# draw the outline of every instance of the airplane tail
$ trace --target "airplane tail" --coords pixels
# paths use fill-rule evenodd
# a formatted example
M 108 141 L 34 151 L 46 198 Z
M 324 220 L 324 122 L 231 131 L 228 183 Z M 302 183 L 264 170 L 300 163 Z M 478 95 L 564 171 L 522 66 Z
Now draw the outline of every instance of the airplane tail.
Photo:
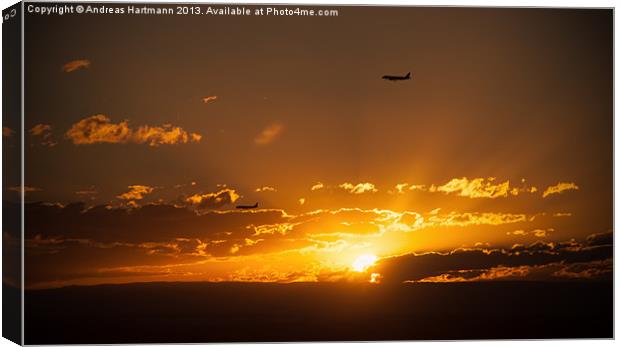
M 406 78 L 409 78 L 407 79 L 411 78 L 411 72 L 407 72 L 409 73 L 406 75 Z

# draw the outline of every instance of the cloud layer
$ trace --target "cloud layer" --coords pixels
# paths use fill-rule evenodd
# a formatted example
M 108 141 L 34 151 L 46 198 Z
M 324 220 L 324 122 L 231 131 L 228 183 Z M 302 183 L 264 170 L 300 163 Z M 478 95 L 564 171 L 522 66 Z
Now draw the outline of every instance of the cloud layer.
M 433 252 L 421 254 L 411 254 L 383 259 L 372 271 L 381 274 L 385 282 L 455 282 L 506 279 L 517 279 L 542 280 L 576 278 L 586 279 L 597 278 L 609 278 L 612 272 L 613 245 L 611 241 L 612 232 L 589 237 L 586 243 L 578 243 L 573 240 L 559 243 L 547 243 L 538 241 L 527 246 L 515 244 L 511 249 L 485 249 L 481 248 L 459 249 L 448 252 Z M 596 243 L 595 239 L 605 241 Z

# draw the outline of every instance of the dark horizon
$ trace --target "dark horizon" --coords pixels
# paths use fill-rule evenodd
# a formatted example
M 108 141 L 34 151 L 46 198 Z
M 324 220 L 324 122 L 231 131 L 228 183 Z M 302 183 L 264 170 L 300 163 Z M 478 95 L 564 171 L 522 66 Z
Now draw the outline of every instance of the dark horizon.
M 577 281 L 560 283 L 522 282 L 423 283 L 375 286 L 371 284 L 349 283 L 297 283 L 285 284 L 263 283 L 153 283 L 65 287 L 60 289 L 31 290 L 26 292 L 26 343 L 37 344 L 60 343 L 161 343 L 340 341 L 432 340 L 499 339 L 613 338 L 613 295 L 611 282 L 589 282 Z M 89 310 L 92 298 L 97 298 L 98 311 Z M 71 325 L 70 331 L 62 327 Z

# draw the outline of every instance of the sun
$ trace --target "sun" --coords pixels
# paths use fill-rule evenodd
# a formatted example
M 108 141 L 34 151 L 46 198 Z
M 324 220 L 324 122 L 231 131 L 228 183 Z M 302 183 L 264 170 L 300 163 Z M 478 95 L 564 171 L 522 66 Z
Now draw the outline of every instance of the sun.
M 359 272 L 364 272 L 370 267 L 374 265 L 378 258 L 375 255 L 371 254 L 364 254 L 359 256 L 358 256 L 352 264 L 352 267 L 354 271 Z

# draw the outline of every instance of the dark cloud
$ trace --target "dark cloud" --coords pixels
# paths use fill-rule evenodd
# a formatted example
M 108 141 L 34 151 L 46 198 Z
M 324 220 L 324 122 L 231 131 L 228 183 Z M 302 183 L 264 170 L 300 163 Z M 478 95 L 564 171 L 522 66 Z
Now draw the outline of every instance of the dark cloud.
M 592 246 L 605 245 L 612 245 L 613 243 L 613 232 L 609 231 L 608 232 L 598 233 L 592 234 L 587 237 L 587 241 L 588 245 Z
M 601 274 L 605 272 L 587 272 L 588 264 L 601 268 L 599 262 L 611 259 L 613 255 L 613 243 L 601 243 L 597 245 L 581 244 L 573 240 L 567 242 L 555 243 L 536 242 L 529 245 L 516 245 L 509 249 L 457 249 L 453 251 L 444 253 L 435 252 L 422 254 L 409 254 L 401 256 L 387 258 L 379 262 L 371 271 L 379 273 L 383 276 L 383 281 L 390 282 L 418 281 L 433 277 L 446 278 L 457 275 L 466 278 L 479 277 L 484 273 L 496 273 L 498 269 L 505 271 L 507 277 L 515 276 L 515 271 L 529 271 L 538 267 L 553 264 L 562 264 L 554 273 L 561 271 L 565 272 L 589 274 Z M 563 277 L 556 273 L 556 277 Z M 588 241 L 595 236 L 591 235 Z
M 25 205 L 26 213 L 26 238 L 33 238 L 39 235 L 44 237 L 83 238 L 99 242 L 163 242 L 181 238 L 217 238 L 222 235 L 249 236 L 254 232 L 247 229 L 247 225 L 258 225 L 287 222 L 288 218 L 281 210 L 258 210 L 250 212 L 233 210 L 227 211 L 212 211 L 200 215 L 184 207 L 150 204 L 135 209 L 113 208 L 102 205 L 89 208 L 83 203 L 75 203 L 64 206 L 56 204 L 32 203 Z M 12 205 L 15 212 L 19 211 L 19 205 Z

